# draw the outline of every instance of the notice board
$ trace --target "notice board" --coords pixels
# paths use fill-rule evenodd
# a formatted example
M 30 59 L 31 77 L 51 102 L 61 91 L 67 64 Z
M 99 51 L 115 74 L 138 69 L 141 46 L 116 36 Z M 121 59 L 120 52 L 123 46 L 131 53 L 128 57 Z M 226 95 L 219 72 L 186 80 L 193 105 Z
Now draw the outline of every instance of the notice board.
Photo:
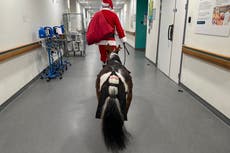
M 203 34 L 219 36 L 228 37 L 230 33 L 230 0 L 199 0 L 199 6 L 198 15 L 196 23 L 196 27 L 195 32 L 199 34 Z

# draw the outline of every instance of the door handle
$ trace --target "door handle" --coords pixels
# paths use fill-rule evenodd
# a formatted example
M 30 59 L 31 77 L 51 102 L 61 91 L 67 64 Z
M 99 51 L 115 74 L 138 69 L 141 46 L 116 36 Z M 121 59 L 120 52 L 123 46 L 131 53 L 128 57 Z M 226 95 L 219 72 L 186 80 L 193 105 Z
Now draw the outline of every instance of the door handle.
M 170 40 L 173 41 L 173 37 L 174 29 L 174 25 L 172 23 L 170 33 Z
M 172 41 L 173 39 L 173 35 L 174 25 L 172 24 L 173 25 L 169 25 L 168 30 L 168 40 Z
M 168 27 L 168 40 L 170 40 L 170 24 Z

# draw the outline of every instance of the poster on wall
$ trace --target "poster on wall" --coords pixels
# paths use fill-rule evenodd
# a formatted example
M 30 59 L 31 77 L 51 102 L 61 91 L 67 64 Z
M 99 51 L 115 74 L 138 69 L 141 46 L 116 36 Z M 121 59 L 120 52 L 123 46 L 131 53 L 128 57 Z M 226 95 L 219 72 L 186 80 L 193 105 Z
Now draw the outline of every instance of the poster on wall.
M 199 6 L 198 17 L 196 23 L 196 27 L 195 32 L 199 34 L 204 34 L 211 35 L 228 37 L 230 33 L 230 0 L 200 0 Z
M 133 29 L 136 29 L 136 14 L 133 14 L 131 17 L 130 27 Z
M 152 0 L 149 1 L 149 6 L 148 7 L 149 9 L 148 14 L 149 26 L 148 33 L 150 33 L 150 30 L 151 32 L 153 22 L 156 18 L 156 8 L 154 8 L 154 1 Z

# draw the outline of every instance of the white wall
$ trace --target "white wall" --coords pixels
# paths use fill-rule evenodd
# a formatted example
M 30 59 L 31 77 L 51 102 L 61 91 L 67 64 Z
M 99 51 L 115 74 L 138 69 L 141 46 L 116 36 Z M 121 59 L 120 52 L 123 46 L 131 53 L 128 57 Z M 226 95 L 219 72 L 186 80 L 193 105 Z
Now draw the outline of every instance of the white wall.
M 124 29 L 125 27 L 125 25 L 127 17 L 126 15 L 127 9 L 127 4 L 124 4 L 123 10 L 122 8 L 121 10 L 120 21 L 123 27 Z
M 136 17 L 136 0 L 130 0 L 129 2 L 128 0 L 124 9 L 127 9 L 125 10 L 126 12 L 125 11 L 126 16 L 125 14 L 126 18 L 125 27 L 124 26 L 125 31 L 135 32 L 136 30 L 136 24 L 133 19 L 134 18 Z M 131 35 L 127 33 L 126 35 L 127 39 L 127 42 L 133 47 L 135 47 L 135 36 Z
M 190 56 L 184 55 L 183 61 L 182 74 L 182 78 L 181 82 L 186 86 L 197 94 L 201 97 L 218 110 L 224 114 L 229 118 L 230 118 L 230 93 L 230 71 L 220 67 L 203 61 L 192 57 Z
M 214 107 L 224 114 L 230 119 L 230 71 L 215 65 L 186 55 L 184 55 L 183 61 L 182 74 L 182 78 L 181 82 L 209 103 Z M 198 11 L 198 5 L 199 5 L 198 1 L 194 1 L 190 0 L 189 8 L 189 12 L 188 16 L 192 16 L 192 23 L 188 24 L 187 28 L 186 35 L 185 45 L 191 46 L 197 48 L 202 49 L 219 54 L 230 55 L 230 37 L 221 37 L 204 35 L 196 34 L 194 30 L 195 30 L 195 22 L 197 17 Z
M 221 37 L 205 35 L 197 34 L 195 32 L 195 25 L 196 19 L 198 15 L 198 9 L 199 5 L 198 1 L 194 1 L 190 0 L 189 5 L 189 9 L 188 16 L 191 16 L 192 18 L 192 23 L 191 23 L 187 25 L 186 38 L 185 44 L 186 44 L 192 47 L 196 47 L 200 49 L 208 50 L 208 51 L 220 54 L 227 55 L 225 56 L 230 56 L 230 37 Z
M 2 51 L 33 42 L 38 41 L 37 32 L 40 26 L 48 26 L 60 25 L 62 21 L 62 14 L 67 8 L 67 0 L 22 0 L 18 1 L 12 0 L 5 1 L 0 1 L 0 19 L 1 23 L 0 34 L 0 51 Z M 34 51 L 0 63 L 0 105 L 4 102 L 19 90 L 30 81 L 38 74 L 47 66 L 47 58 L 46 51 L 39 49 L 34 50 Z
M 159 30 L 158 32 L 159 26 L 160 9 L 160 2 L 159 0 L 155 0 L 154 3 L 154 8 L 156 9 L 157 13 L 156 18 L 153 22 L 151 31 L 150 32 L 149 34 L 148 30 L 149 32 L 149 21 L 148 19 L 147 28 L 147 34 L 146 45 L 146 49 L 145 56 L 149 59 L 154 63 L 156 63 L 157 47 L 158 40 L 158 36 Z M 148 15 L 149 17 L 149 14 Z

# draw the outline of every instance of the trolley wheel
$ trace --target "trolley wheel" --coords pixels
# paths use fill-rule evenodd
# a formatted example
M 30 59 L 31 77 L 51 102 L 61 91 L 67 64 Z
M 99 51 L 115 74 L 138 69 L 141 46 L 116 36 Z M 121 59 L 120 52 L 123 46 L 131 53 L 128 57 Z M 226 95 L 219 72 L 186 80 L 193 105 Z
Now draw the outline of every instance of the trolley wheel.
M 68 70 L 68 66 L 66 66 L 65 68 L 66 72 Z
M 59 78 L 60 80 L 64 78 L 62 77 L 61 75 Z
M 50 78 L 47 78 L 46 81 L 49 82 L 50 80 Z

